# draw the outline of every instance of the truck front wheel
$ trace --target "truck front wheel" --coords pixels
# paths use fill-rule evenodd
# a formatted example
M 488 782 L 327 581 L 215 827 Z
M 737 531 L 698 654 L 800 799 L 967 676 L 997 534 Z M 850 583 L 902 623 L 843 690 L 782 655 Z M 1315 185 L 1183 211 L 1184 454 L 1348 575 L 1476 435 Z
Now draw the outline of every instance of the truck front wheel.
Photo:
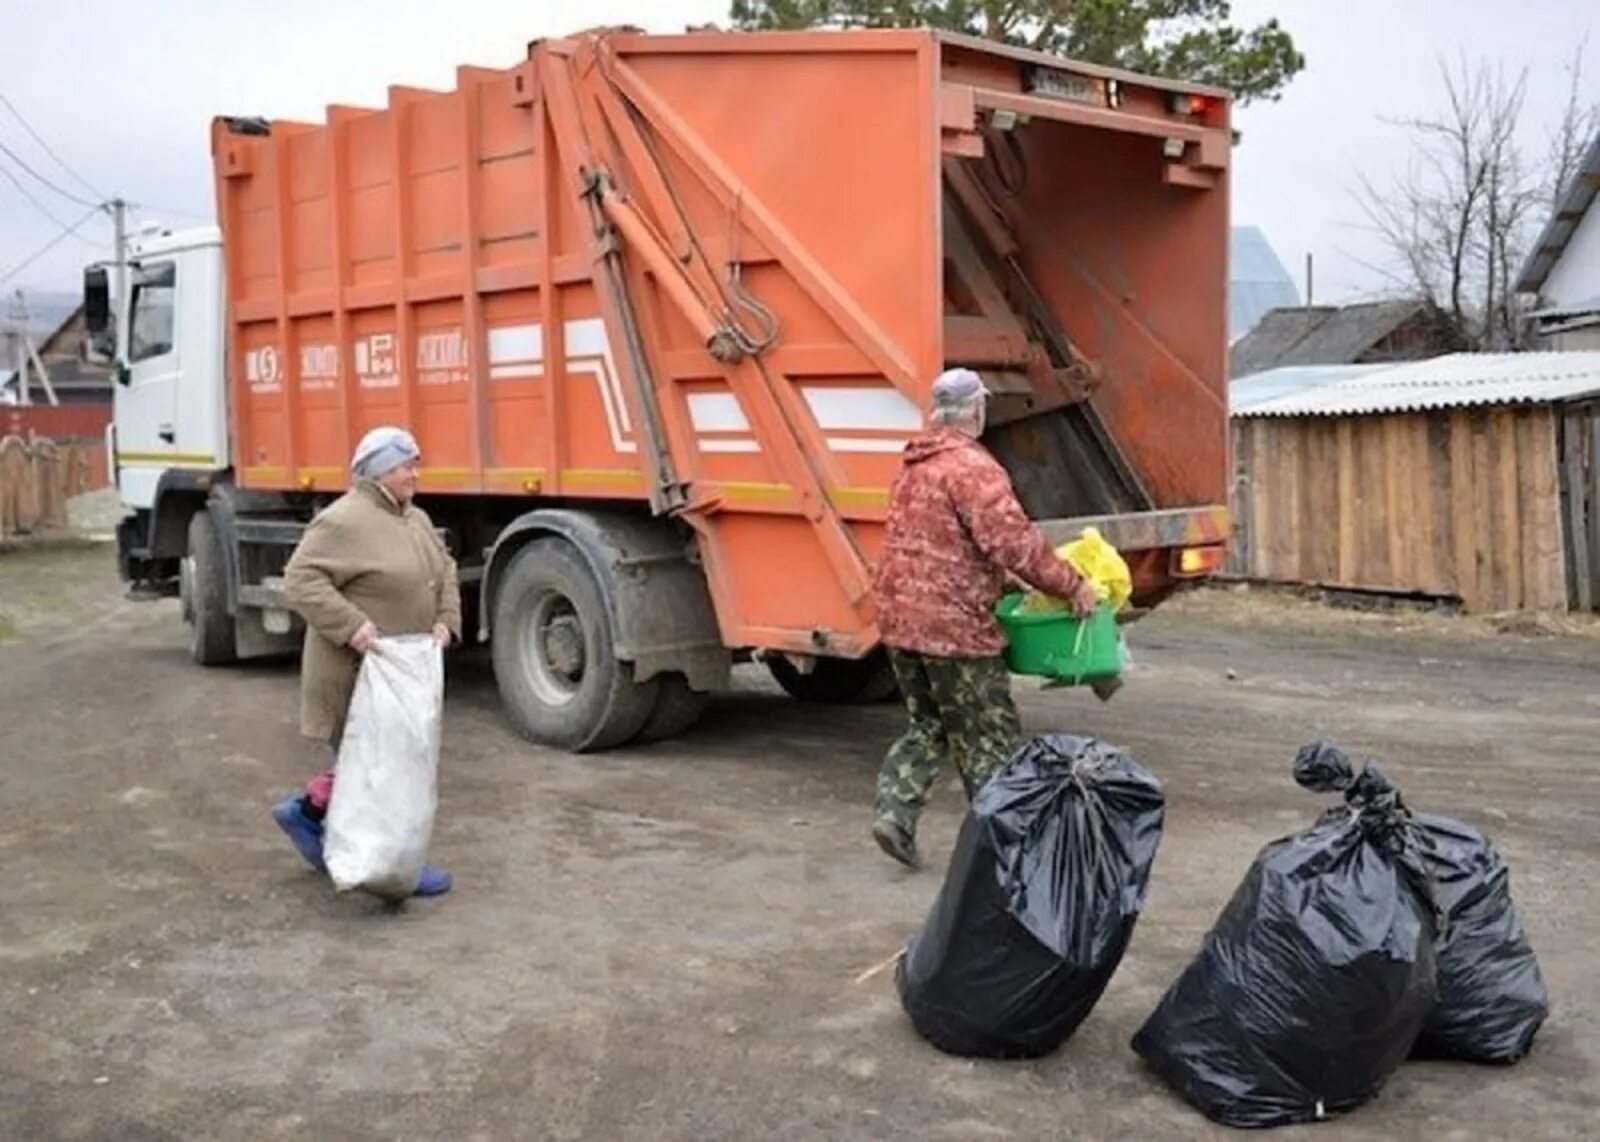
M 237 659 L 234 617 L 228 613 L 224 577 L 226 565 L 223 555 L 221 536 L 208 509 L 202 507 L 190 520 L 187 537 L 187 550 L 180 566 L 180 595 L 185 619 L 190 623 L 190 652 L 192 660 L 204 667 L 233 664 Z
M 629 742 L 639 734 L 657 706 L 658 680 L 635 683 L 630 665 L 615 658 L 613 626 L 601 585 L 575 547 L 561 538 L 538 539 L 516 554 L 495 597 L 492 646 L 494 670 L 502 701 L 515 727 L 533 742 L 580 752 L 599 751 Z

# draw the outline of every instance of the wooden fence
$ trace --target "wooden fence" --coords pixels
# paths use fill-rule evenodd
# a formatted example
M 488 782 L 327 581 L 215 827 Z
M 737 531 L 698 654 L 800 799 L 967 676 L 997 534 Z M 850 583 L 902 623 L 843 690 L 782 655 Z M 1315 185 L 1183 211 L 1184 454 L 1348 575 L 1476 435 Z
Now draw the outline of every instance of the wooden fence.
M 1566 562 L 1569 597 L 1574 608 L 1587 611 L 1600 610 L 1600 402 L 1566 408 L 1560 412 L 1561 496 L 1561 508 L 1566 525 Z
M 1556 427 L 1559 413 L 1549 407 L 1520 407 L 1348 417 L 1240 418 L 1233 421 L 1235 535 L 1229 571 L 1252 579 L 1458 598 L 1474 612 L 1567 608 L 1569 601 Z
M 46 437 L 0 436 L 0 539 L 68 526 L 66 501 L 76 495 L 108 486 L 103 444 L 97 442 L 59 442 Z

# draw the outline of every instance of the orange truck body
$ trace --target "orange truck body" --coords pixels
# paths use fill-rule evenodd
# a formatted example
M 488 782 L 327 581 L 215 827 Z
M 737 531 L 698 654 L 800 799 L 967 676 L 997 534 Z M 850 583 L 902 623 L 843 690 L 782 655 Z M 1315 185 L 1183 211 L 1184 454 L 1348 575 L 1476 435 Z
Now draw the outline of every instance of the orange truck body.
M 883 536 L 888 490 L 939 371 L 960 363 L 980 370 L 994 392 L 991 439 L 1032 515 L 1061 540 L 1093 521 L 1130 553 L 1139 602 L 1156 603 L 1185 575 L 1214 568 L 1227 531 L 1226 268 L 1230 134 L 1227 96 L 927 30 L 655 36 L 602 29 L 538 43 L 510 70 L 460 67 L 453 91 L 390 88 L 387 108 L 328 107 L 326 123 L 216 121 L 212 141 L 225 262 L 230 412 L 235 480 L 247 490 L 323 493 L 341 490 L 354 441 L 376 424 L 409 425 L 422 445 L 424 494 L 628 508 L 675 517 L 692 529 L 725 645 L 859 658 L 878 642 L 869 579 Z

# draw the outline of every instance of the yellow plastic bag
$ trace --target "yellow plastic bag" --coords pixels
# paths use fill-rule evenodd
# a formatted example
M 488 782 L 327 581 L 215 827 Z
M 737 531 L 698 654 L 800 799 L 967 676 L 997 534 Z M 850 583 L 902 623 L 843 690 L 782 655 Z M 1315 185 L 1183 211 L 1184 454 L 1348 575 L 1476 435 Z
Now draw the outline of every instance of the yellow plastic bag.
M 1129 568 L 1115 547 L 1105 540 L 1096 528 L 1085 528 L 1078 538 L 1056 549 L 1057 557 L 1070 564 L 1094 585 L 1099 600 L 1110 604 L 1113 613 L 1120 612 L 1131 597 L 1132 583 Z M 1032 613 L 1066 610 L 1069 604 L 1040 591 L 1030 591 L 1024 597 L 1020 611 Z

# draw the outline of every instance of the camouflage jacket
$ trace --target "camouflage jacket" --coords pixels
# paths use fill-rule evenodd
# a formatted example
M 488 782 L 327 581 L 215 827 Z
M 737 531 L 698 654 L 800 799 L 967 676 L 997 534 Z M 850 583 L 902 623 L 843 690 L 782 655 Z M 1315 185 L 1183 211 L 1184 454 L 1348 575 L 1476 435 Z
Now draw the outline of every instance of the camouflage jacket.
M 1019 504 L 1006 471 L 979 442 L 950 429 L 933 429 L 912 440 L 906 448 L 904 465 L 891 487 L 885 545 L 875 582 L 881 636 L 889 647 L 938 657 L 979 658 L 1001 654 L 1006 643 L 992 612 L 1007 586 L 1007 573 L 1055 596 L 1069 596 L 1079 580 L 1076 571 L 1060 561 Z

